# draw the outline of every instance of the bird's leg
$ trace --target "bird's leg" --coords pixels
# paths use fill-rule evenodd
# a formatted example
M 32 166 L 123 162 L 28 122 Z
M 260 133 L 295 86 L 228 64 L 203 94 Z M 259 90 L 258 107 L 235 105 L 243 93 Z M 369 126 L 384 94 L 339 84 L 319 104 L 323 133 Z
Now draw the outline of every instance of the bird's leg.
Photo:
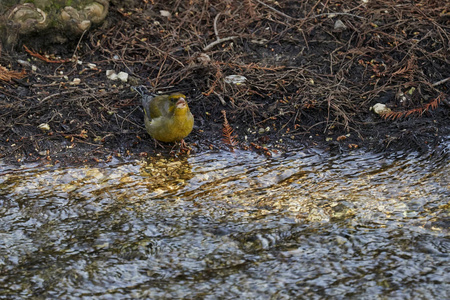
M 180 142 L 180 152 L 187 152 L 185 153 L 190 154 L 191 149 L 186 143 L 183 138 Z
M 183 138 L 178 144 L 178 142 L 172 147 L 171 152 L 172 153 L 174 153 L 174 149 L 179 145 L 178 155 L 179 154 L 184 153 L 189 155 L 191 150 L 191 149 L 186 143 Z
M 183 149 L 188 147 L 185 141 L 184 140 L 183 138 L 180 142 L 180 149 Z
M 158 146 L 164 149 L 165 149 L 165 147 L 155 139 L 153 139 L 154 141 L 155 148 L 159 147 Z

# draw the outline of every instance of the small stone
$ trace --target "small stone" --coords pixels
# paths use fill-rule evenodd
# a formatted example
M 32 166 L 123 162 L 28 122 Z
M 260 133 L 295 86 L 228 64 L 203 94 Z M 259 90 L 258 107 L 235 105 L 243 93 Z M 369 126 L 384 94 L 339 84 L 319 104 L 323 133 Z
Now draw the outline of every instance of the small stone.
M 169 11 L 164 10 L 160 10 L 160 15 L 164 17 L 170 18 L 172 15 Z
M 224 78 L 225 83 L 238 85 L 243 84 L 244 84 L 247 79 L 245 76 L 239 75 L 229 75 Z
M 125 72 L 120 72 L 117 74 L 117 78 L 121 80 L 123 82 L 127 82 L 128 80 L 128 78 L 129 74 Z
M 50 129 L 50 128 L 49 124 L 45 123 L 41 123 L 43 124 L 38 125 L 38 128 L 43 131 L 49 131 Z
M 114 70 L 107 70 L 106 73 L 107 78 L 111 80 L 117 80 L 118 78 L 118 76 Z
M 19 59 L 17 62 L 24 67 L 31 67 L 31 65 L 28 61 L 22 60 Z
M 334 25 L 334 29 L 337 30 L 343 30 L 347 29 L 347 27 L 341 20 L 337 20 Z
M 370 110 L 374 112 L 375 114 L 380 115 L 381 115 L 392 112 L 391 111 L 390 107 L 389 109 L 385 104 L 380 103 L 376 103 L 375 105 L 370 108 Z
M 73 85 L 79 85 L 81 83 L 81 79 L 79 78 L 74 78 L 72 82 Z

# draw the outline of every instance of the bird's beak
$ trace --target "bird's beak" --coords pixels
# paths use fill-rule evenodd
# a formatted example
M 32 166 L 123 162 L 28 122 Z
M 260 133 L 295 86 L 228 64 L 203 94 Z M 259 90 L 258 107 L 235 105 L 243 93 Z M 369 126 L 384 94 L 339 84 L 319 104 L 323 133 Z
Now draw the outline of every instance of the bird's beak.
M 176 104 L 177 108 L 181 109 L 185 108 L 187 104 L 185 99 L 184 98 L 180 98 L 177 102 Z

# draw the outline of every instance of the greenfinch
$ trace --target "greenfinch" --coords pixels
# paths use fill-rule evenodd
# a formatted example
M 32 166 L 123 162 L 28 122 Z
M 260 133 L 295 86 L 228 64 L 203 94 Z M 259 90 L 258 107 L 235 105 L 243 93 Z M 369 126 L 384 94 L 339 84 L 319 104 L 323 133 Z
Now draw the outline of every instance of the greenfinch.
M 142 97 L 142 105 L 144 109 L 144 119 L 146 129 L 150 136 L 159 141 L 166 142 L 176 142 L 181 141 L 183 145 L 184 140 L 183 139 L 191 133 L 194 123 L 194 118 L 190 110 L 186 100 L 186 96 L 180 93 L 173 93 L 169 95 L 152 95 L 146 94 L 140 89 L 134 88 Z

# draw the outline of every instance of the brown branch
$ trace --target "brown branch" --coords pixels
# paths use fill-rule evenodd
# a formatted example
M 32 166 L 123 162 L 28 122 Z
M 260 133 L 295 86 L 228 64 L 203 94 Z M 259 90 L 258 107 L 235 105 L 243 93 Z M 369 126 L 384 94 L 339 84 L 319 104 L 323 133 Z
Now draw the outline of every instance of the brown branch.
M 217 22 L 221 14 L 222 13 L 218 13 L 215 18 L 214 21 L 213 25 L 215 34 L 216 36 L 216 41 L 212 42 L 203 48 L 203 51 L 207 51 L 209 50 L 218 44 L 231 40 L 238 38 L 238 36 L 233 36 L 222 38 L 219 37 L 219 35 L 217 27 Z
M 32 56 L 40 59 L 48 63 L 65 63 L 70 62 L 73 60 L 69 59 L 53 60 L 46 57 L 34 51 L 30 50 L 27 46 L 23 45 L 24 48 L 26 52 L 30 54 Z
M 428 103 L 418 108 L 414 108 L 409 110 L 403 111 L 393 111 L 383 114 L 382 117 L 386 120 L 396 120 L 405 117 L 405 118 L 414 115 L 420 116 L 427 111 L 436 109 L 439 105 L 440 103 L 443 99 L 444 94 L 442 92 L 440 95 Z
M 4 67 L 0 65 L 0 80 L 5 81 L 10 81 L 13 79 L 20 79 L 26 76 L 26 74 L 24 70 L 23 70 L 20 72 L 15 71 L 11 71 Z
M 218 44 L 231 40 L 238 38 L 238 36 L 229 36 L 231 37 L 220 38 L 213 42 L 212 42 L 203 48 L 203 51 L 207 51 L 209 50 Z

